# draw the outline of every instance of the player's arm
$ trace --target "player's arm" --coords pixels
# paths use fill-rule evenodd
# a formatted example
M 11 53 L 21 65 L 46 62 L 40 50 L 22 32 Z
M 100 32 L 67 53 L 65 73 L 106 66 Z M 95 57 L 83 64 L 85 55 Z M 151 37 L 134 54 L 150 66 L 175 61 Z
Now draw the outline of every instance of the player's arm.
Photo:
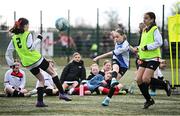
M 131 52 L 136 53 L 138 52 L 138 46 L 134 47 L 130 45 L 129 48 Z
M 5 56 L 7 63 L 9 66 L 13 66 L 14 62 L 13 55 L 14 50 L 15 50 L 12 40 L 11 40 L 8 46 L 6 51 Z
M 39 45 L 42 39 L 42 36 L 40 35 L 38 35 L 36 40 L 34 42 L 33 37 L 31 33 L 28 35 L 27 44 L 27 46 L 29 50 L 35 50 L 37 46 L 38 45 Z
M 4 84 L 5 88 L 12 87 L 14 87 L 10 85 L 9 79 L 10 73 L 9 74 L 10 70 L 9 70 L 5 73 L 4 78 Z
M 23 77 L 20 85 L 19 88 L 22 89 L 25 87 L 26 80 L 26 76 L 24 72 L 24 71 L 21 70 L 21 72 L 23 75 Z
M 82 68 L 81 77 L 81 81 L 84 80 L 86 80 L 86 70 L 84 66 Z
M 94 63 L 95 62 L 100 59 L 104 58 L 113 54 L 113 52 L 111 50 L 110 52 L 100 55 L 93 59 Z
M 68 63 L 67 67 L 66 65 L 62 72 L 60 79 L 61 83 L 63 83 L 65 79 L 66 78 L 68 77 L 66 77 L 69 72 L 69 69 L 70 65 Z

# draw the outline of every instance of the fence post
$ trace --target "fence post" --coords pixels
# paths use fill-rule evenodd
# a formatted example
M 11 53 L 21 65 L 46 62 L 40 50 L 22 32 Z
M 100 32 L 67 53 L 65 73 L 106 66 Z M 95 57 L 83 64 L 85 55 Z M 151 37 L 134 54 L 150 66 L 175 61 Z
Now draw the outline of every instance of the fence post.
M 167 52 L 164 52 L 164 38 L 165 40 L 164 31 L 164 17 L 165 5 L 163 3 L 162 8 L 162 38 L 163 42 L 162 49 L 162 58 L 166 57 L 165 56 L 165 54 L 163 54 Z
M 40 12 L 40 34 L 42 35 L 43 34 L 43 30 L 42 17 L 42 9 Z M 42 55 L 42 41 L 40 44 L 40 52 Z
M 131 24 L 130 19 L 131 11 L 131 7 L 129 5 L 128 12 L 128 38 L 127 38 L 130 45 L 131 32 Z M 129 69 L 130 67 L 130 59 L 129 61 Z
M 67 31 L 68 39 L 68 44 L 67 57 L 67 64 L 70 60 L 70 26 Z M 68 8 L 68 19 L 70 25 L 70 10 Z
M 99 25 L 99 8 L 97 8 L 97 23 L 96 32 L 96 36 L 97 50 L 97 55 L 99 55 L 99 44 L 100 46 L 99 41 L 99 28 L 100 30 Z M 99 61 L 97 61 L 97 64 L 99 64 Z

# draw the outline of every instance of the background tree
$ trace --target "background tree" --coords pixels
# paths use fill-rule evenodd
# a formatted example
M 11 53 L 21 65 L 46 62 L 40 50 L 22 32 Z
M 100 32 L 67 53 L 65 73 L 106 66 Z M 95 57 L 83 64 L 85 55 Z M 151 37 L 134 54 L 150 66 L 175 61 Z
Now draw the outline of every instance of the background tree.
M 178 14 L 180 14 L 180 4 L 177 5 L 177 1 L 176 3 L 174 3 L 171 9 L 172 16 L 173 15 L 177 14 L 176 13 L 176 7 L 178 10 Z
M 118 10 L 110 9 L 109 11 L 105 11 L 105 13 L 107 21 L 107 27 L 111 30 L 112 30 L 118 27 L 119 15 L 117 11 Z

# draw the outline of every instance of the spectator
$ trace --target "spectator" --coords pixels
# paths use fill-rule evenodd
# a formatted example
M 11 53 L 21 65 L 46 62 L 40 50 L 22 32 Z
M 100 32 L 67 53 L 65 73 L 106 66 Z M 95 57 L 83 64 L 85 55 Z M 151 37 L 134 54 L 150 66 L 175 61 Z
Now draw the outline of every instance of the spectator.
M 91 46 L 90 50 L 91 52 L 90 57 L 92 58 L 96 57 L 98 53 L 97 54 L 98 50 L 97 52 L 98 48 L 98 47 L 97 43 L 93 43 Z
M 86 71 L 85 69 L 83 60 L 81 60 L 81 55 L 77 52 L 76 51 L 73 55 L 73 58 L 71 62 L 66 66 L 65 67 L 62 72 L 60 80 L 63 85 L 64 90 L 73 88 L 77 87 L 82 80 L 85 80 L 86 76 Z
M 109 92 L 111 85 L 110 87 L 111 83 L 112 76 L 111 75 L 111 71 L 107 71 L 106 70 L 105 75 L 104 79 L 105 77 L 104 81 L 105 80 L 103 85 L 99 86 L 98 89 L 102 94 L 107 95 Z M 119 83 L 119 84 L 115 86 L 115 90 L 114 95 L 118 95 L 120 90 L 123 86 L 123 85 Z
M 166 65 L 166 61 L 163 59 L 159 59 L 160 64 L 158 68 L 155 70 L 154 74 L 154 78 L 161 80 L 164 80 L 164 77 L 161 71 L 163 69 L 165 69 Z M 156 89 L 164 89 L 160 86 L 158 86 L 150 85 L 150 90 L 152 90 L 148 93 L 152 96 L 156 96 Z
M 77 34 L 77 36 L 75 38 L 76 49 L 81 55 L 82 53 L 83 47 L 82 43 L 83 45 L 83 40 L 82 35 L 83 37 L 83 32 L 82 31 L 78 31 Z
M 105 60 L 103 64 L 103 67 L 101 71 L 104 72 L 111 71 L 112 69 L 112 65 L 110 60 Z
M 165 51 L 168 51 L 169 47 L 169 44 L 167 39 L 165 37 L 164 42 L 164 47 Z
M 4 87 L 5 94 L 9 97 L 24 97 L 25 95 L 26 92 L 27 94 L 27 90 L 25 89 L 26 77 L 25 73 L 24 71 L 20 69 L 20 63 L 18 62 L 14 62 L 14 64 L 5 74 L 4 80 L 4 84 L 5 88 Z
M 89 34 L 87 36 L 83 41 L 83 45 L 82 48 L 83 46 L 82 50 L 84 51 L 82 51 L 85 56 L 90 56 L 88 55 L 92 52 L 88 51 L 91 49 L 91 36 L 93 35 Z
M 61 34 L 59 36 L 59 42 L 61 43 L 62 47 L 62 52 L 64 53 L 62 53 L 65 57 L 67 54 L 67 49 L 69 48 L 73 49 L 77 48 L 76 47 L 74 40 L 73 41 L 72 37 L 68 37 L 65 33 L 61 32 Z M 68 43 L 69 41 L 69 45 Z M 69 39 L 69 40 L 68 41 L 68 39 Z M 69 46 L 70 47 L 68 47 L 68 46 Z
M 107 71 L 103 77 L 101 74 L 98 74 L 94 76 L 94 77 L 87 81 L 87 83 L 83 85 L 84 89 L 82 90 L 84 90 L 84 94 L 87 95 L 91 94 L 95 91 L 99 89 L 99 91 L 100 91 L 104 94 L 108 94 L 110 86 L 111 80 L 111 74 L 109 70 L 108 73 Z M 79 94 L 80 90 L 79 86 L 78 88 L 76 88 L 70 91 L 69 94 L 77 94 L 75 95 Z M 115 93 L 115 95 L 119 94 L 119 91 L 122 86 L 123 86 L 122 84 L 118 84 L 115 88 L 116 88 L 115 91 L 114 95 Z
M 100 74 L 103 76 L 104 76 L 104 72 L 100 71 L 99 68 L 98 64 L 92 64 L 90 68 L 91 68 L 91 70 L 90 74 L 87 79 L 87 80 L 91 80 L 95 75 Z
M 48 56 L 49 56 L 49 51 L 50 47 L 55 43 L 49 38 L 51 37 L 47 36 L 46 37 L 43 41 L 43 47 L 45 51 L 45 55 Z

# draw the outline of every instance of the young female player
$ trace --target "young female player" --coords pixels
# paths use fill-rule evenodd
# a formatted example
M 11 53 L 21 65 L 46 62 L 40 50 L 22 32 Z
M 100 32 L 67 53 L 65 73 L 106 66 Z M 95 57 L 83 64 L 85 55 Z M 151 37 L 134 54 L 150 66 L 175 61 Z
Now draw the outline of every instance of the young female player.
M 64 93 L 64 89 L 63 91 L 62 85 L 59 80 L 57 73 L 51 65 L 39 52 L 35 50 L 36 47 L 41 41 L 43 39 L 41 35 L 38 35 L 36 40 L 34 41 L 32 37 L 32 34 L 28 31 L 29 27 L 29 21 L 25 18 L 21 18 L 17 21 L 16 21 L 12 29 L 10 29 L 10 32 L 13 33 L 12 39 L 9 44 L 6 53 L 6 59 L 9 66 L 12 66 L 14 61 L 13 56 L 13 52 L 15 49 L 20 59 L 23 66 L 28 68 L 33 75 L 39 80 L 39 86 L 37 89 L 37 94 L 38 94 L 36 107 L 46 107 L 48 106 L 44 104 L 43 100 L 43 96 L 44 90 L 43 91 L 44 85 L 44 80 L 43 76 L 40 71 L 40 69 L 44 70 L 45 71 L 52 76 L 53 81 L 57 87 L 59 91 L 59 98 L 67 101 L 71 101 L 71 99 L 65 94 Z
M 158 86 L 162 86 L 166 91 L 168 96 L 170 96 L 171 92 L 171 90 L 170 85 L 168 81 L 164 81 L 156 79 L 157 78 L 152 78 L 154 74 L 155 69 L 156 70 L 160 63 L 159 60 L 161 56 L 160 48 L 162 44 L 162 38 L 158 29 L 155 22 L 156 17 L 154 13 L 152 12 L 146 12 L 144 16 L 144 24 L 147 26 L 145 27 L 142 33 L 140 44 L 136 51 L 138 51 L 139 58 L 138 62 L 139 66 L 136 78 L 137 79 L 137 83 L 142 94 L 146 100 L 146 101 L 144 104 L 144 109 L 148 109 L 147 108 L 155 103 L 154 101 L 149 94 L 148 89 L 150 84 L 151 85 Z
M 112 62 L 112 71 L 113 69 L 112 76 L 111 85 L 110 90 L 106 98 L 103 100 L 102 105 L 104 106 L 108 106 L 111 98 L 112 98 L 113 95 L 115 90 L 115 85 L 117 85 L 119 84 L 118 80 L 124 75 L 127 70 L 129 66 L 129 44 L 124 33 L 121 29 L 117 29 L 116 31 L 112 31 L 111 33 L 115 42 L 115 48 L 114 50 L 109 52 L 96 57 L 92 60 L 97 61 L 99 59 L 103 58 L 107 56 L 113 55 Z

